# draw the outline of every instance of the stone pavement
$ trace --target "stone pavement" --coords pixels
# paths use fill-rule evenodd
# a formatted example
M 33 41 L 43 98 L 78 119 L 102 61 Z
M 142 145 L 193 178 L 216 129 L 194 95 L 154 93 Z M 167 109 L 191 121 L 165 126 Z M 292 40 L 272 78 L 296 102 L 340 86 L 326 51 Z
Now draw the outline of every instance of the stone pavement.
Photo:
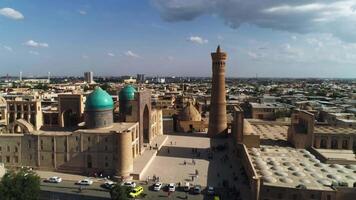
M 151 141 L 152 149 L 148 146 L 147 146 L 145 152 L 144 150 L 143 154 L 134 159 L 133 166 L 133 171 L 131 174 L 135 180 L 140 180 L 142 175 L 147 169 L 150 165 L 157 153 L 157 150 L 158 149 L 160 149 L 166 142 L 168 138 L 168 136 L 166 135 L 160 135 L 153 139 L 152 143 Z M 157 148 L 156 150 L 156 145 L 157 143 Z

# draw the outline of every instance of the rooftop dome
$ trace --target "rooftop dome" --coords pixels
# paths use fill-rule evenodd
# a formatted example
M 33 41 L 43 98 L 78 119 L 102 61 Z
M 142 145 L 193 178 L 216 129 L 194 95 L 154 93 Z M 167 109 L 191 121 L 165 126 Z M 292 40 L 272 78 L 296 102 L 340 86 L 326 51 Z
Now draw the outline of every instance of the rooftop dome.
M 132 85 L 126 85 L 119 93 L 119 100 L 122 101 L 127 101 L 134 100 L 134 96 L 137 91 L 136 90 Z
M 85 103 L 85 110 L 100 110 L 113 109 L 114 103 L 111 96 L 105 91 L 99 87 L 96 87 L 94 91 L 88 95 L 88 96 Z
M 189 102 L 187 104 L 179 114 L 179 120 L 182 121 L 201 121 L 201 116 L 198 110 Z

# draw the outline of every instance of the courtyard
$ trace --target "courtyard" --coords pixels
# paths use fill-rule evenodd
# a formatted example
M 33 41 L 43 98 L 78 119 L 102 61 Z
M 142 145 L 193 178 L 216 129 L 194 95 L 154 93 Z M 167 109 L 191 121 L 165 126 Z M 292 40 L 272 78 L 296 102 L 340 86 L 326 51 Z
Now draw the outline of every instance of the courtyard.
M 143 180 L 148 180 L 152 181 L 153 177 L 164 183 L 170 183 L 181 184 L 185 182 L 189 182 L 193 185 L 201 185 L 203 189 L 207 186 L 211 186 L 225 191 L 229 188 L 236 188 L 237 191 L 243 190 L 244 187 L 247 187 L 247 181 L 243 174 L 242 166 L 238 160 L 236 154 L 231 145 L 228 138 L 219 138 L 213 139 L 206 137 L 206 134 L 200 133 L 177 133 L 168 135 L 168 138 L 159 151 L 148 168 L 143 174 Z

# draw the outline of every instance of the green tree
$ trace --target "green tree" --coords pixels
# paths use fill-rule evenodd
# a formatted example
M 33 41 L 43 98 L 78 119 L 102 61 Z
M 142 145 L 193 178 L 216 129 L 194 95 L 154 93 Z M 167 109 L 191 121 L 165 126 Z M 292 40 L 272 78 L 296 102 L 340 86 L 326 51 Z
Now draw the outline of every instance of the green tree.
M 112 188 L 110 192 L 111 198 L 113 200 L 128 200 L 128 196 L 129 188 L 124 186 L 122 186 L 118 184 L 116 185 Z
M 10 171 L 5 174 L 2 179 L 0 183 L 0 196 L 2 200 L 37 200 L 39 199 L 40 189 L 40 177 L 34 172 L 26 169 L 22 169 L 19 171 Z

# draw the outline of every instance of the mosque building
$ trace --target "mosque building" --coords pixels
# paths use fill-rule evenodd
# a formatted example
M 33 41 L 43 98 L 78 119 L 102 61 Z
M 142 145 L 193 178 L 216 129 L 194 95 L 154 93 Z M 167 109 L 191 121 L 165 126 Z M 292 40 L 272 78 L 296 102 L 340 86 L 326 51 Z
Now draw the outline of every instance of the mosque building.
M 120 120 L 114 120 L 114 112 L 115 106 L 112 96 L 98 86 L 86 97 L 82 94 L 67 94 L 59 95 L 57 110 L 48 121 L 56 121 L 56 126 L 44 126 L 37 128 L 30 121 L 20 117 L 7 125 L 7 131 L 0 134 L 0 162 L 4 163 L 6 168 L 14 168 L 24 166 L 30 166 L 36 169 L 40 169 L 83 174 L 102 174 L 125 178 L 130 177 L 133 170 L 133 161 L 145 151 L 145 147 L 158 135 L 162 135 L 162 111 L 151 107 L 150 90 L 137 91 L 133 86 L 127 85 L 119 93 Z M 4 120 L 7 112 L 5 106 L 0 106 L 1 120 Z M 14 104 L 16 110 L 23 110 L 23 103 L 19 106 Z M 31 101 L 27 103 L 31 107 Z M 42 116 L 35 119 L 41 119 Z

